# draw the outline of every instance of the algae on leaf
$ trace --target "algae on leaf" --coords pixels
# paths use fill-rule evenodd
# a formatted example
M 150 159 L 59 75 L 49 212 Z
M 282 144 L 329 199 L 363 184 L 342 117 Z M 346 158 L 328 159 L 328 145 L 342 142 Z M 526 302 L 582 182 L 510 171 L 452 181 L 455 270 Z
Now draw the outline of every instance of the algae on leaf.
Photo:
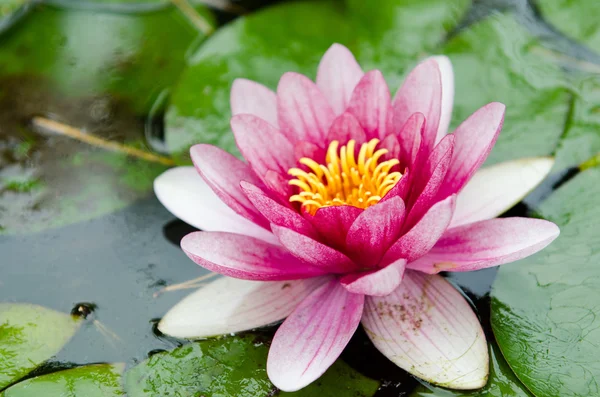
M 19 303 L 0 303 L 0 390 L 22 378 L 38 366 L 56 354 L 70 339 L 82 323 L 79 318 L 39 306 Z
M 600 222 L 600 169 L 592 168 L 581 173 L 561 187 L 540 205 L 539 216 L 557 223 L 561 229 L 561 234 L 556 241 L 540 253 L 500 269 L 492 290 L 492 309 L 491 318 L 493 330 L 504 357 L 521 381 L 537 396 L 556 396 L 567 397 L 600 395 L 600 297 L 600 234 L 597 229 Z
M 0 397 L 114 397 L 124 396 L 124 392 L 121 383 L 121 376 L 125 368 L 125 364 L 94 364 L 56 372 L 28 379 L 13 386 L 0 393 Z

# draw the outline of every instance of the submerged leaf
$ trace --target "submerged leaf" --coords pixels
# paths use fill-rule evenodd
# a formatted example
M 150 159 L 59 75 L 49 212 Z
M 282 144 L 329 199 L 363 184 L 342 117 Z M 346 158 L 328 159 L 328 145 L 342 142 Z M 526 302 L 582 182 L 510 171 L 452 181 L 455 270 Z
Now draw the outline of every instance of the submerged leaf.
M 36 305 L 15 303 L 16 304 L 0 303 L 0 389 L 1 389 L 20 379 L 41 364 L 56 354 L 69 340 L 82 323 L 78 318 Z

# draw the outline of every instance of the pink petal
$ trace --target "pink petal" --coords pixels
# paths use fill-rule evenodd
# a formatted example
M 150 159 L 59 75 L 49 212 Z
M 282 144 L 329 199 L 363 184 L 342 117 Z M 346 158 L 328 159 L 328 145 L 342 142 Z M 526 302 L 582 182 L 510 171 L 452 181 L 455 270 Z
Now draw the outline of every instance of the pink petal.
M 297 161 L 304 157 L 309 158 L 320 164 L 324 163 L 325 159 L 326 151 L 321 147 L 313 143 L 305 141 L 300 141 L 296 143 L 294 150 L 295 156 Z M 325 144 L 322 141 L 321 144 Z
M 248 165 L 221 149 L 211 145 L 201 144 L 193 146 L 190 150 L 190 154 L 193 162 L 201 176 L 216 194 L 223 202 L 237 213 L 256 224 L 270 231 L 269 224 L 250 202 L 243 193 L 239 185 L 242 180 L 261 186 L 262 183 L 256 174 L 252 171 Z
M 478 170 L 473 177 L 459 193 L 457 199 L 457 205 L 450 228 L 482 220 L 494 218 L 508 210 L 520 201 L 548 175 L 554 164 L 554 159 L 547 157 L 514 160 L 498 164 Z
M 331 105 L 336 115 L 341 114 L 346 108 L 350 100 L 352 92 L 360 80 L 364 73 L 351 52 L 344 46 L 336 43 L 329 48 L 322 58 L 319 65 L 317 74 L 316 83 L 319 88 Z
M 266 87 L 258 83 L 249 80 L 238 78 L 232 84 L 230 99 L 232 115 L 243 114 L 252 114 L 266 121 L 275 127 L 278 127 L 277 112 L 277 98 L 275 93 Z
M 478 389 L 487 383 L 489 359 L 485 336 L 477 318 L 466 300 L 443 277 L 424 275 L 418 272 L 407 270 L 400 286 L 390 295 L 383 297 L 367 297 L 362 322 L 367 334 L 380 352 L 397 365 L 410 373 L 431 383 L 454 389 Z
M 273 281 L 267 282 L 243 280 L 227 277 L 222 277 L 202 287 L 185 298 L 168 311 L 157 327 L 163 333 L 174 337 L 194 339 L 229 334 L 257 328 L 277 322 L 288 316 L 296 307 L 303 300 L 317 288 L 327 281 L 329 277 L 321 277 L 302 280 L 286 281 Z
M 408 196 L 410 191 L 412 174 L 408 168 L 406 168 L 400 180 L 380 201 L 380 203 L 387 201 L 395 197 L 399 197 L 405 200 Z
M 231 277 L 249 280 L 271 281 L 300 279 L 313 277 L 325 274 L 324 270 L 302 263 L 289 253 L 282 247 L 275 245 L 250 237 L 231 233 L 219 232 L 196 232 L 186 235 L 181 242 L 181 246 L 185 253 L 197 264 L 209 270 Z
M 351 293 L 373 296 L 384 296 L 393 292 L 400 284 L 403 278 L 406 264 L 406 260 L 400 259 L 395 262 L 381 269 L 368 272 L 356 273 L 345 276 L 340 280 L 341 284 Z
M 154 180 L 154 190 L 159 201 L 174 215 L 194 227 L 207 231 L 220 231 L 237 233 L 252 236 L 268 242 L 278 244 L 278 241 L 272 233 L 236 213 L 223 202 L 213 191 L 199 174 L 195 168 L 186 166 L 173 168 L 166 171 Z
M 300 141 L 308 141 L 317 144 L 324 142 L 329 128 L 335 117 L 334 113 L 326 98 L 312 81 L 301 74 L 289 72 L 282 76 L 277 89 L 279 122 L 282 133 L 293 143 Z
M 551 243 L 560 233 L 559 229 L 554 223 L 539 219 L 521 218 L 498 218 L 476 222 L 448 230 L 427 255 L 409 264 L 409 268 L 432 274 L 442 271 L 455 271 L 460 272 L 476 270 L 512 262 L 529 256 L 541 250 Z
M 409 168 L 418 169 L 421 167 L 416 164 L 419 157 L 423 157 L 430 154 L 422 151 L 421 143 L 426 121 L 424 115 L 421 113 L 413 113 L 406 121 L 399 132 L 401 151 L 401 159 Z
M 345 273 L 354 271 L 358 268 L 349 258 L 340 252 L 318 241 L 289 229 L 275 225 L 271 225 L 273 232 L 277 237 L 282 245 L 293 255 L 303 261 L 326 272 L 333 273 Z
M 294 147 L 277 129 L 265 121 L 253 115 L 247 114 L 242 114 L 233 117 L 230 122 L 236 141 L 241 153 L 253 169 L 257 175 L 262 177 L 270 170 L 286 175 L 289 169 L 295 166 Z
M 276 195 L 280 202 L 285 203 L 289 203 L 289 198 L 293 193 L 293 189 L 288 183 L 289 180 L 273 170 L 269 170 L 264 176 L 263 179 L 264 183 L 268 189 L 272 194 Z
M 435 148 L 422 170 L 420 174 L 413 183 L 410 199 L 410 212 L 407 219 L 407 226 L 413 226 L 423 215 L 439 198 L 438 192 L 443 187 L 446 180 L 445 177 L 452 162 L 454 143 L 454 137 L 447 134 Z
M 473 114 L 457 128 L 453 134 L 456 137 L 452 163 L 446 177 L 445 183 L 439 194 L 442 198 L 460 191 L 486 159 L 497 139 L 503 124 L 505 109 L 505 105 L 495 102 L 482 107 Z
M 241 186 L 248 198 L 253 204 L 271 223 L 288 228 L 305 235 L 315 237 L 316 233 L 310 222 L 305 219 L 297 212 L 280 204 L 271 198 L 263 191 L 254 185 L 242 181 Z
M 321 240 L 327 243 L 327 245 L 343 252 L 346 250 L 346 238 L 349 228 L 356 219 L 364 210 L 353 206 L 343 205 L 341 206 L 329 206 L 318 209 L 314 216 L 310 215 L 305 215 L 307 218 L 322 237 Z
M 423 136 L 423 147 L 426 152 L 430 152 L 434 146 L 440 123 L 442 103 L 442 80 L 440 68 L 438 63 L 435 59 L 429 58 L 417 65 L 409 74 L 406 78 L 402 86 L 398 91 L 393 101 L 394 115 L 394 124 L 398 125 L 402 125 L 415 113 L 421 113 L 425 116 L 426 124 Z M 400 142 L 404 137 L 400 136 Z
M 284 322 L 274 336 L 269 352 L 267 364 L 267 372 L 270 379 L 277 388 L 287 392 L 299 390 L 319 378 L 337 359 L 358 327 L 363 309 L 364 301 L 364 296 L 347 292 L 336 279 L 331 281 L 316 290 L 300 304 Z
M 344 145 L 350 140 L 355 140 L 358 145 L 366 142 L 366 135 L 358 120 L 350 113 L 346 112 L 343 113 L 335 119 L 330 128 L 327 138 L 327 142 L 331 142 L 335 140 L 341 143 L 339 145 Z
M 391 263 L 403 258 L 410 262 L 426 254 L 432 248 L 445 232 L 452 218 L 455 205 L 455 196 L 451 196 L 446 199 L 433 205 L 429 210 L 416 225 L 394 243 L 385 254 L 381 262 L 385 264 Z
M 388 150 L 388 153 L 384 157 L 385 160 L 393 159 L 397 159 L 401 161 L 401 148 L 400 143 L 397 136 L 393 134 L 390 134 L 383 140 L 379 146 L 379 148 L 384 148 Z M 396 167 L 403 171 L 403 167 L 397 166 Z
M 454 93 L 454 75 L 452 65 L 449 57 L 443 56 L 436 56 L 432 57 L 438 64 L 441 73 L 442 93 L 441 112 L 439 125 L 435 142 L 437 143 L 447 134 L 452 116 Z
M 392 113 L 390 95 L 388 87 L 381 72 L 377 70 L 373 70 L 366 73 L 355 88 L 348 106 L 348 111 L 356 117 L 365 131 L 368 139 L 377 138 L 383 140 L 388 134 L 388 130 L 392 120 Z
M 354 261 L 362 266 L 371 267 L 378 264 L 382 256 L 385 252 L 399 236 L 404 220 L 405 208 L 403 200 L 399 197 L 395 197 L 387 201 L 378 203 L 366 209 L 357 218 L 350 228 L 346 240 L 346 246 Z

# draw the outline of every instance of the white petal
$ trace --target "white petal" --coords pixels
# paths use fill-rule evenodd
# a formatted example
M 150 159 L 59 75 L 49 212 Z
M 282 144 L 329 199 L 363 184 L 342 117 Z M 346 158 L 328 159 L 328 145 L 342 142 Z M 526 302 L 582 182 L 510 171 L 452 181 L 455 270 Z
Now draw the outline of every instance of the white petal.
M 489 361 L 487 345 L 481 325 L 467 302 L 458 291 L 443 278 L 437 275 L 426 275 L 415 271 L 407 270 L 403 281 L 399 288 L 390 295 L 383 297 L 367 297 L 362 322 L 368 335 L 376 347 L 389 359 L 397 365 L 414 375 L 435 384 L 449 388 L 466 390 L 483 387 L 487 381 L 489 369 Z
M 548 157 L 522 159 L 496 164 L 492 166 L 480 169 L 467 184 L 458 195 L 455 212 L 450 227 L 455 227 L 460 225 L 493 218 L 505 212 L 519 202 L 543 180 L 549 174 L 555 159 Z
M 183 338 L 203 338 L 211 336 L 233 333 L 256 328 L 282 320 L 290 314 L 303 299 L 324 282 L 327 278 L 316 278 L 304 280 L 268 282 L 243 280 L 226 277 L 222 277 L 211 283 L 188 296 L 172 308 L 161 320 L 158 327 L 161 332 L 171 336 Z
M 273 243 L 278 244 L 273 234 L 236 213 L 224 203 L 220 199 L 206 183 L 194 168 L 190 166 L 170 168 L 154 180 L 154 191 L 160 202 L 174 215 L 189 224 L 199 229 L 207 231 L 220 231 L 236 233 L 252 236 Z
M 437 61 L 441 73 L 442 91 L 441 114 L 437 133 L 436 142 L 438 142 L 447 134 L 452 114 L 454 94 L 454 76 L 451 62 L 447 56 L 435 56 L 432 58 Z

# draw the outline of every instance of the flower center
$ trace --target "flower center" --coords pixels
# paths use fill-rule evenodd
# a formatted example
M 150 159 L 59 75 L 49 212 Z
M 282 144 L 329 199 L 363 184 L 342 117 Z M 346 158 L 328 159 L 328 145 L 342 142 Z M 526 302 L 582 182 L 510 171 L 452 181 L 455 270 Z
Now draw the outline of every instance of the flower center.
M 366 208 L 375 204 L 393 188 L 403 175 L 399 172 L 390 172 L 393 166 L 400 164 L 396 158 L 380 162 L 381 157 L 388 153 L 387 149 L 376 150 L 379 140 L 373 139 L 361 145 L 356 158 L 356 143 L 353 139 L 339 149 L 339 141 L 331 141 L 326 154 L 326 165 L 319 164 L 311 158 L 300 158 L 299 163 L 308 167 L 309 171 L 305 171 L 299 168 L 292 168 L 287 172 L 295 178 L 288 183 L 299 188 L 298 193 L 290 197 L 289 201 L 301 203 L 302 208 L 314 215 L 319 208 L 330 206 L 349 205 L 361 208 Z

